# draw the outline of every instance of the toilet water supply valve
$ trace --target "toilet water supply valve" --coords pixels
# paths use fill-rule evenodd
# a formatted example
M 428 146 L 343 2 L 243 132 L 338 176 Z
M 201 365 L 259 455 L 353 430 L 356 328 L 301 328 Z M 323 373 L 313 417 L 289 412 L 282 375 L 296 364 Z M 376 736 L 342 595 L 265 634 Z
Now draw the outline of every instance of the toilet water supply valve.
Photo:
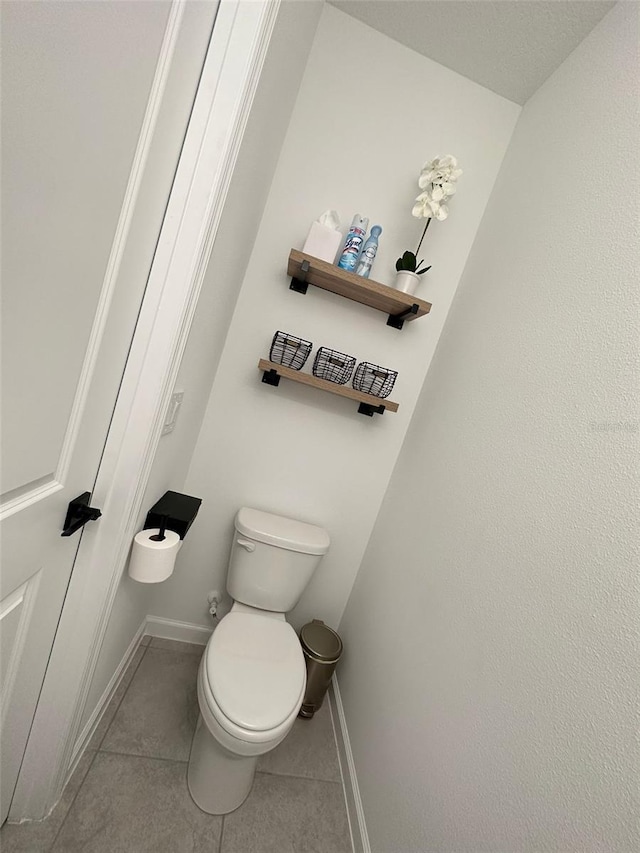
M 220 604 L 221 600 L 221 593 L 217 590 L 213 590 L 209 592 L 207 597 L 209 605 L 209 613 L 213 618 L 217 618 L 217 610 Z

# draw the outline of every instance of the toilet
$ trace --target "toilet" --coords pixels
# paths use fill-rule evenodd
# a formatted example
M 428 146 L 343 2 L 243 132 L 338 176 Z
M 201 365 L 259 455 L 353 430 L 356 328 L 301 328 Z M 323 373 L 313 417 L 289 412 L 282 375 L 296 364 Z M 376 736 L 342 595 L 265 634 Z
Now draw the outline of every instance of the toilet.
M 202 810 L 211 814 L 226 814 L 238 808 L 250 793 L 259 756 L 275 748 L 291 729 L 301 707 L 306 685 L 306 669 L 300 642 L 294 629 L 285 621 L 285 614 L 295 606 L 330 544 L 328 532 L 317 526 L 243 506 L 237 513 L 227 576 L 227 590 L 234 602 L 230 612 L 222 618 L 207 644 L 198 673 L 197 690 L 200 713 L 192 744 L 187 776 L 191 797 Z

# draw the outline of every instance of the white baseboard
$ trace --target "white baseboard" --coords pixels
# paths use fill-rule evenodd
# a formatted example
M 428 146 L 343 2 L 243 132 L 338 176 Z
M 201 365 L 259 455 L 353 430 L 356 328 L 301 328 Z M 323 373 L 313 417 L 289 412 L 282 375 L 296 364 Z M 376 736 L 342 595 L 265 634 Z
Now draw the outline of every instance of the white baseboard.
M 72 757 L 67 774 L 67 782 L 74 771 L 102 716 L 110 702 L 126 670 L 133 658 L 145 633 L 146 619 L 140 626 L 130 643 L 123 657 L 110 680 L 95 708 L 77 739 L 73 750 Z
M 345 715 L 336 675 L 334 674 L 332 681 L 330 695 L 332 710 L 335 709 L 336 713 L 333 719 L 341 771 L 354 853 L 371 853 L 371 852 L 353 756 L 347 728 Z
M 206 645 L 213 631 L 213 626 L 210 627 L 149 615 L 145 619 L 144 633 L 149 635 L 155 637 L 193 643 L 202 645 Z

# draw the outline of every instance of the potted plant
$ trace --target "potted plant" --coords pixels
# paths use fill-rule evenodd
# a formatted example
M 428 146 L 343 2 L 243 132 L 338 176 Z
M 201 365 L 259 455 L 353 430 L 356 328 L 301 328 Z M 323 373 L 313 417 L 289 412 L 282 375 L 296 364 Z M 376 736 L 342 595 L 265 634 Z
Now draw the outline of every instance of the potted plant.
M 424 260 L 417 261 L 417 257 L 432 218 L 442 221 L 446 219 L 449 212 L 446 202 L 456 192 L 458 179 L 463 172 L 458 167 L 457 159 L 450 154 L 425 163 L 421 171 L 418 181 L 419 188 L 423 191 L 415 200 L 411 214 L 418 219 L 427 219 L 415 253 L 407 250 L 396 262 L 396 274 L 395 287 L 403 292 L 413 294 L 420 280 L 419 276 L 427 272 L 432 266 L 423 267 Z

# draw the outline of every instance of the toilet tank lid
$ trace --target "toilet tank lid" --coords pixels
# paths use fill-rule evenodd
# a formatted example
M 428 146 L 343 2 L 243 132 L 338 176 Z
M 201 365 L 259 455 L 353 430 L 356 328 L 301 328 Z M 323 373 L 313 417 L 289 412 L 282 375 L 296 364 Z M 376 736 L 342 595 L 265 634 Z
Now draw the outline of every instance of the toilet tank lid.
M 323 528 L 296 520 L 243 506 L 237 513 L 235 520 L 235 527 L 238 532 L 251 539 L 288 550 L 314 555 L 323 555 L 328 551 L 330 543 L 329 533 Z

